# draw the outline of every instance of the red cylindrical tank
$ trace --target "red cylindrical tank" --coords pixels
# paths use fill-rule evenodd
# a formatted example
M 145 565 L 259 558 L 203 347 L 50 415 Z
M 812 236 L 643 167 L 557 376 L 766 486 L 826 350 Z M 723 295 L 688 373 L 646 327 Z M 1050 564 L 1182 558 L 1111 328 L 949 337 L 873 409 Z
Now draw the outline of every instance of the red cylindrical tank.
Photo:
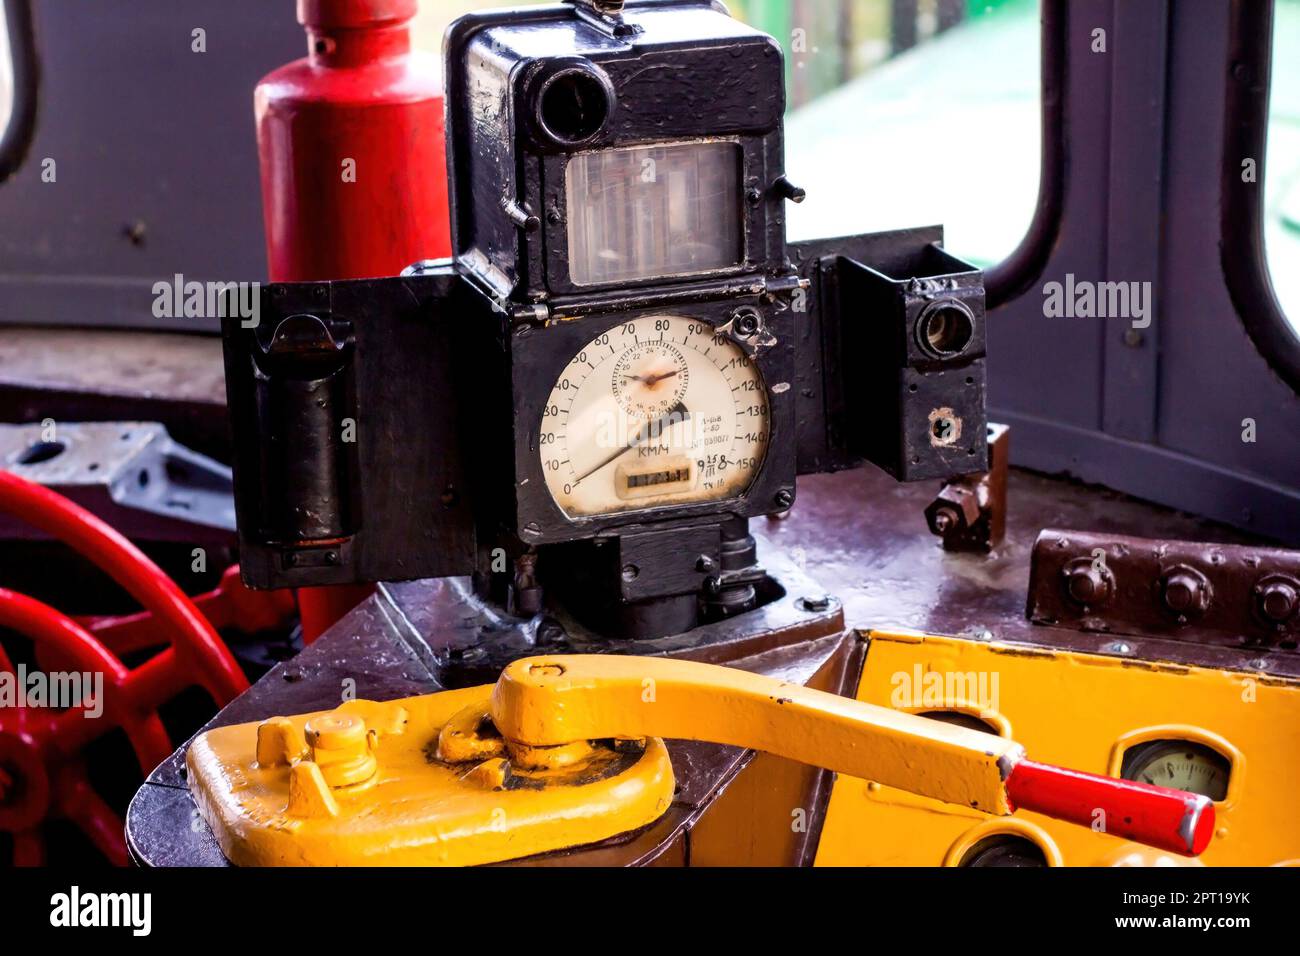
M 255 104 L 270 281 L 349 279 L 395 275 L 415 261 L 449 256 L 451 251 L 444 131 L 444 106 L 438 57 L 412 48 L 410 26 L 419 0 L 298 0 L 298 19 L 308 33 L 310 55 L 268 74 L 256 88 Z M 307 588 L 298 592 L 304 639 L 311 641 L 373 590 L 367 587 Z
M 438 57 L 411 47 L 410 21 L 417 11 L 417 0 L 298 0 L 298 18 L 308 32 L 310 55 L 272 72 L 257 86 L 255 101 L 270 281 L 306 281 L 395 275 L 416 260 L 446 257 L 451 252 L 444 136 L 444 107 Z

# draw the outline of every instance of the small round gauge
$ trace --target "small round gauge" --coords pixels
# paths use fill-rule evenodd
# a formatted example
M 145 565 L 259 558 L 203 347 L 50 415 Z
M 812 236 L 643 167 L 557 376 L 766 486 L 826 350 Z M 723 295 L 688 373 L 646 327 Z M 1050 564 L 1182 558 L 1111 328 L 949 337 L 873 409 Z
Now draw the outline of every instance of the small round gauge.
M 1134 746 L 1125 753 L 1120 774 L 1125 779 L 1202 795 L 1219 802 L 1225 798 L 1231 770 L 1230 762 L 1218 752 L 1204 745 L 1184 740 L 1157 740 Z
M 674 344 L 656 340 L 637 345 L 620 355 L 613 369 L 612 389 L 621 409 L 633 417 L 648 420 L 662 415 L 683 402 L 690 379 L 690 370 L 686 358 Z
M 547 488 L 561 509 L 569 516 L 590 516 L 735 498 L 744 493 L 756 476 L 765 455 L 770 429 L 770 407 L 758 367 L 732 339 L 718 334 L 710 323 L 680 316 L 661 315 L 636 318 L 593 338 L 566 366 L 547 399 L 538 439 Z

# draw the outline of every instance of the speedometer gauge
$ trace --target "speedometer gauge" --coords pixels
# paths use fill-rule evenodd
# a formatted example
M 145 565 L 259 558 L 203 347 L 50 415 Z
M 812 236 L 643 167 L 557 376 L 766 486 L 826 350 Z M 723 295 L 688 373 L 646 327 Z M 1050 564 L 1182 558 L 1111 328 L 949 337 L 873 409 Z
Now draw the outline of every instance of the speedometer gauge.
M 735 342 L 704 321 L 664 315 L 636 318 L 596 337 L 572 358 L 554 385 L 544 409 L 539 444 L 547 487 L 559 507 L 569 516 L 591 516 L 673 505 L 724 500 L 741 496 L 754 480 L 764 457 L 769 435 L 770 410 L 762 378 L 754 363 Z
M 1176 789 L 1206 796 L 1215 801 L 1225 799 L 1231 768 L 1228 760 L 1216 751 L 1204 745 L 1184 740 L 1158 740 L 1135 746 L 1125 753 L 1122 764 L 1121 777 L 1142 783 Z

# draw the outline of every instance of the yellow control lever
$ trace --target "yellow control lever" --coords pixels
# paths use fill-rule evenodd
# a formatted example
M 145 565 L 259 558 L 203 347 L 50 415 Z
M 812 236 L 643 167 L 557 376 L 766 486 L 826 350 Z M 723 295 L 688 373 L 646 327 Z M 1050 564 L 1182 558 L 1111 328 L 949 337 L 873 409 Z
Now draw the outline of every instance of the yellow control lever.
M 647 825 L 667 812 L 673 797 L 673 772 L 662 738 L 701 740 L 756 749 L 989 813 L 1006 816 L 1019 806 L 1087 826 L 1101 810 L 1112 834 L 1185 854 L 1200 853 L 1213 830 L 1214 808 L 1205 797 L 1050 767 L 1025 759 L 1021 745 L 1000 737 L 725 667 L 668 659 L 603 655 L 530 658 L 508 665 L 496 684 L 386 702 L 350 700 L 333 711 L 218 728 L 199 735 L 186 754 L 191 793 L 229 860 L 245 865 L 468 864 L 495 862 L 591 843 Z
M 699 740 L 756 749 L 998 815 L 1011 813 L 1003 780 L 1025 751 L 1014 741 L 727 667 L 663 658 L 592 655 L 524 659 L 506 666 L 492 693 L 491 714 L 498 731 L 510 744 L 544 747 L 612 737 L 659 737 Z
M 1200 855 L 1214 830 L 1215 808 L 1206 796 L 1045 765 L 1026 759 L 1023 746 L 1004 738 L 730 668 L 663 658 L 560 656 L 515 661 L 504 670 L 492 694 L 491 717 L 514 753 L 615 736 L 686 738 L 756 749 L 1001 816 L 1023 808 L 1087 827 L 1105 819 L 1109 833 L 1184 855 Z

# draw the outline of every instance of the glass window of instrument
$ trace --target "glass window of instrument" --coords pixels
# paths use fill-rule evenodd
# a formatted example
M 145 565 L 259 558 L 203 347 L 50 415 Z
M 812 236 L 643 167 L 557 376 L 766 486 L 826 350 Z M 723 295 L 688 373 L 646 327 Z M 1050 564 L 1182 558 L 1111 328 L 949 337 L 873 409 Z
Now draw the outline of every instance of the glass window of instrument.
M 569 161 L 566 180 L 571 281 L 576 285 L 590 285 L 704 273 L 737 266 L 743 261 L 743 225 L 741 187 L 742 150 L 737 142 L 719 141 L 621 148 L 577 154 Z

